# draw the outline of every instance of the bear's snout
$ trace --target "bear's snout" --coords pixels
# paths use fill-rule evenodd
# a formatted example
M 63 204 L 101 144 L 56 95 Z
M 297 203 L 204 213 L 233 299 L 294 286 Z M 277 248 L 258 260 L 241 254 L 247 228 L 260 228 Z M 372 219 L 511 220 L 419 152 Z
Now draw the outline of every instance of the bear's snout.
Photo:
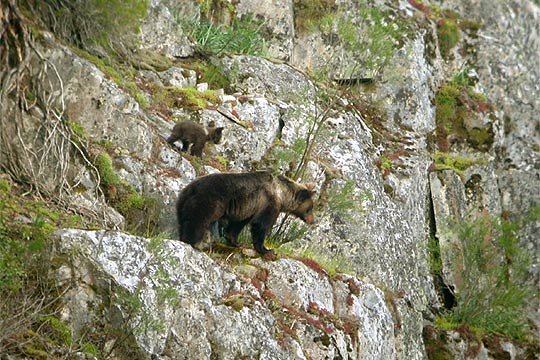
M 307 215 L 303 217 L 303 221 L 308 224 L 311 225 L 315 223 L 314 217 L 313 214 L 307 214 Z

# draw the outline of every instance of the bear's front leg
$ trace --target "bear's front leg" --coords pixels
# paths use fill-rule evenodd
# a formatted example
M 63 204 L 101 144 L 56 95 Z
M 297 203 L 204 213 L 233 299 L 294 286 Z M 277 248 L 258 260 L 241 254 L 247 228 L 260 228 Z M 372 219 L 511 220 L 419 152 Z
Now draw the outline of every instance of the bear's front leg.
M 279 210 L 274 206 L 269 206 L 260 213 L 254 217 L 250 224 L 253 243 L 256 251 L 261 254 L 264 255 L 272 251 L 264 247 L 264 241 L 268 233 L 271 229 L 275 223 L 279 214 Z
M 193 246 L 201 242 L 206 234 L 206 230 L 209 225 L 204 223 L 200 223 L 193 221 L 185 221 L 180 224 L 180 240 Z

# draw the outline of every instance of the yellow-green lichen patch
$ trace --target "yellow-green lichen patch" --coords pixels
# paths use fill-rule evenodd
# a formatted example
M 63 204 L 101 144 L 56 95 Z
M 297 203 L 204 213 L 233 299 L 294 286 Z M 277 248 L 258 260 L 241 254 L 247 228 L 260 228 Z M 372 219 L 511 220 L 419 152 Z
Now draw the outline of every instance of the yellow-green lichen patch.
M 486 161 L 482 159 L 459 158 L 450 156 L 448 153 L 438 152 L 431 156 L 434 161 L 435 170 L 452 170 L 454 171 L 463 178 L 464 176 L 464 171 L 471 166 L 476 165 L 485 165 Z

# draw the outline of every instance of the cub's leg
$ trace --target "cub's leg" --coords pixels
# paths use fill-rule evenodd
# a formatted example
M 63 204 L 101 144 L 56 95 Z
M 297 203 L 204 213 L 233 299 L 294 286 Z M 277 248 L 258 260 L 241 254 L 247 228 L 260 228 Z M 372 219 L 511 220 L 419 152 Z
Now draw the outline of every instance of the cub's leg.
M 167 139 L 166 141 L 171 145 L 173 145 L 180 137 L 176 134 L 173 132 Z
M 201 144 L 197 143 L 193 143 L 193 145 L 191 149 L 191 155 L 201 157 L 202 155 L 203 150 L 204 146 L 204 142 Z
M 186 152 L 188 151 L 190 143 L 187 141 L 182 141 L 182 147 L 181 151 Z

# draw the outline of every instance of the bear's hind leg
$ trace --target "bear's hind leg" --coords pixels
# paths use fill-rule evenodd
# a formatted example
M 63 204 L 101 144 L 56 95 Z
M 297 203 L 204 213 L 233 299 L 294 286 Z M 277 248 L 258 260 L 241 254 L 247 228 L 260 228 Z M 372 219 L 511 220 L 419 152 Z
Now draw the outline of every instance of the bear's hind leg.
M 234 247 L 238 247 L 239 245 L 237 239 L 238 241 L 238 236 L 247 223 L 249 223 L 250 219 L 246 219 L 246 220 L 235 222 L 230 221 L 225 230 L 225 238 L 227 242 L 227 244 Z

